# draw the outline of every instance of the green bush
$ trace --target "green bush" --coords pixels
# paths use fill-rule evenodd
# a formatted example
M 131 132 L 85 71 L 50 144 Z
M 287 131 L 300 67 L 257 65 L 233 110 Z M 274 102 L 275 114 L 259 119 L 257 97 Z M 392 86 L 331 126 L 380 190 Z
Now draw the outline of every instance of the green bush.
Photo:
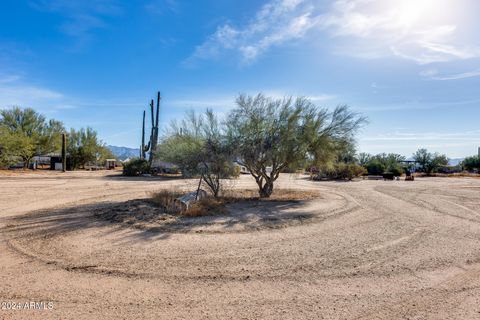
M 387 168 L 387 172 L 393 173 L 394 176 L 400 176 L 404 173 L 404 169 L 397 163 L 398 164 L 393 164 L 391 165 Z
M 356 177 L 362 176 L 363 175 L 367 173 L 367 172 L 364 167 L 361 166 L 357 164 L 353 163 L 347 164 L 341 163 L 334 166 L 337 172 L 337 175 L 338 179 L 351 180 Z
M 239 165 L 235 164 L 233 165 L 231 171 L 232 169 L 231 175 L 232 177 L 237 178 L 240 176 L 241 171 L 241 167 Z
M 146 174 L 150 173 L 150 169 L 148 160 L 136 158 L 129 161 L 123 165 L 123 175 L 130 176 L 138 176 L 142 174 Z
M 369 161 L 366 165 L 366 170 L 367 170 L 369 175 L 382 175 L 385 171 L 385 166 L 379 159 L 373 158 L 373 159 Z
M 348 180 L 352 180 L 353 178 L 361 176 L 367 173 L 366 169 L 358 164 L 352 163 L 336 163 L 330 168 L 325 170 L 317 175 L 316 179 L 325 179 Z
M 471 156 L 466 158 L 465 158 L 462 163 L 463 168 L 468 171 L 480 170 L 480 156 Z

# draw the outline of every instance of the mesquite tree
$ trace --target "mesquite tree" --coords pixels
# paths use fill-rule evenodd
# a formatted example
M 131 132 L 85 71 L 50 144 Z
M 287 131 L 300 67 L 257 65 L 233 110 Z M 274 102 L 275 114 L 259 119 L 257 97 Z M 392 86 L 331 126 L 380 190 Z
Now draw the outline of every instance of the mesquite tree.
M 232 159 L 230 150 L 226 140 L 225 131 L 222 125 L 211 110 L 207 110 L 204 115 L 198 115 L 190 111 L 180 123 L 173 121 L 167 133 L 163 138 L 159 147 L 158 156 L 161 160 L 174 163 L 178 165 L 184 177 L 190 177 L 196 175 L 200 175 L 202 179 L 216 198 L 219 194 L 221 189 L 221 179 L 228 177 L 233 173 Z
M 365 118 L 349 110 L 348 106 L 339 106 L 332 113 L 325 108 L 319 108 L 306 98 L 294 98 L 273 99 L 260 94 L 253 96 L 240 95 L 237 99 L 237 106 L 229 115 L 227 122 L 229 144 L 234 147 L 238 161 L 242 163 L 248 169 L 258 185 L 260 197 L 268 197 L 272 194 L 275 181 L 283 169 L 304 165 L 306 161 L 317 162 L 323 161 L 334 153 L 336 147 L 352 140 L 355 133 L 365 121 Z
M 428 149 L 418 149 L 412 156 L 419 166 L 421 171 L 424 172 L 428 175 L 434 172 L 436 172 L 439 167 L 448 165 L 449 160 L 447 156 L 437 153 L 431 153 L 426 150 Z

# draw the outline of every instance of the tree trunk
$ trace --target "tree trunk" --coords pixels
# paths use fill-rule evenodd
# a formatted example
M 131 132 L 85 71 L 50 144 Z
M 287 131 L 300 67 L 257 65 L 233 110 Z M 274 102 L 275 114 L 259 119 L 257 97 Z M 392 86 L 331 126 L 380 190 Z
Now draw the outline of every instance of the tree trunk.
M 259 194 L 260 198 L 269 198 L 273 192 L 273 181 L 271 180 L 267 180 L 263 186 L 260 183 L 259 186 Z
M 208 175 L 204 175 L 203 178 L 207 185 L 211 191 L 214 197 L 218 197 L 220 190 L 220 177 L 219 179 L 218 175 L 212 175 L 206 174 Z
M 23 167 L 24 169 L 28 169 L 29 167 L 31 157 L 30 159 L 29 157 L 24 159 Z

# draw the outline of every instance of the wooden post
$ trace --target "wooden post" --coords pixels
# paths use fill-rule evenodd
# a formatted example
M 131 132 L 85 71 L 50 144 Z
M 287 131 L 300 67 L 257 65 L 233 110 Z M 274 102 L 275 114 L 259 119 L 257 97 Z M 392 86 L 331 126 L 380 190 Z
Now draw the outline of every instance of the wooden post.
M 66 133 L 62 133 L 62 172 L 66 172 Z
M 198 200 L 198 196 L 200 191 L 201 184 L 203 177 L 203 173 L 200 177 L 199 183 L 198 186 L 195 197 L 195 200 Z

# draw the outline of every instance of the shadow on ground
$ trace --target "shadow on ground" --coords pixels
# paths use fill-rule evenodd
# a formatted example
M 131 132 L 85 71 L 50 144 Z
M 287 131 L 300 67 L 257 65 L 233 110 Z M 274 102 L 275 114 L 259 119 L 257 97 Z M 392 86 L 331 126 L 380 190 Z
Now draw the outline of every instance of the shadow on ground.
M 313 214 L 302 209 L 305 201 L 241 201 L 228 206 L 228 213 L 216 214 L 200 217 L 186 217 L 161 213 L 159 208 L 144 199 L 137 199 L 128 201 L 91 204 L 44 210 L 33 212 L 19 216 L 4 218 L 2 222 L 4 226 L 0 231 L 3 235 L 10 239 L 21 238 L 25 239 L 52 238 L 90 230 L 106 236 L 115 233 L 129 238 L 124 240 L 128 242 L 135 239 L 139 241 L 165 239 L 176 233 L 199 233 L 216 234 L 238 232 L 247 232 L 270 229 L 276 229 L 303 223 L 313 218 Z
M 184 178 L 179 175 L 165 175 L 143 176 L 126 176 L 121 173 L 111 173 L 113 174 L 108 174 L 104 176 L 102 176 L 102 179 L 106 180 L 119 181 L 166 181 L 185 180 L 189 180 Z

